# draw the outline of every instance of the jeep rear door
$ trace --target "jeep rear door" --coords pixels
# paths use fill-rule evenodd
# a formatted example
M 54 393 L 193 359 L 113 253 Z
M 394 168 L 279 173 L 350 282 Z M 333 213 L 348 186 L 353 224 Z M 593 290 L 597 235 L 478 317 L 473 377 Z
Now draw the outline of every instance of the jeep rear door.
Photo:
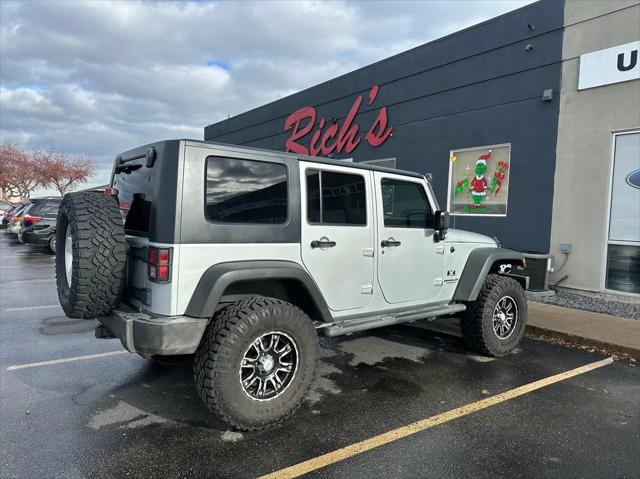
M 434 230 L 431 226 L 434 214 L 433 207 L 424 184 L 424 180 L 390 173 L 374 172 L 375 182 L 378 240 L 376 247 L 378 255 L 378 266 L 377 277 L 386 301 L 390 303 L 397 303 L 435 300 L 442 290 L 442 273 L 444 265 L 444 244 L 434 242 Z
M 346 167 L 300 162 L 302 209 L 302 220 L 301 251 L 303 263 L 319 287 L 329 307 L 335 311 L 347 310 L 365 307 L 372 297 L 374 274 L 374 240 L 373 195 L 371 189 L 371 172 Z

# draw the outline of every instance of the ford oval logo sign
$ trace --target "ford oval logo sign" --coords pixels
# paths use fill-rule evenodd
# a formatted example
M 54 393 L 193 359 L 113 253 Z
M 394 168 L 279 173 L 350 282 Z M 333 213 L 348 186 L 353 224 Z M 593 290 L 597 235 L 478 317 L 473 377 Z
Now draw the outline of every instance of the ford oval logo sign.
M 633 187 L 640 189 L 640 169 L 637 169 L 629 174 L 626 178 L 626 183 Z

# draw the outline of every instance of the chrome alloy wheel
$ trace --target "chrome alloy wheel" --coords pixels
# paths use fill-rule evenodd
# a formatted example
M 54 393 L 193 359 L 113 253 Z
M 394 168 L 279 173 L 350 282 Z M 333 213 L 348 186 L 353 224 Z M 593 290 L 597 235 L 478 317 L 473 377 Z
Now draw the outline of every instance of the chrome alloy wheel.
M 274 399 L 284 392 L 291 383 L 295 375 L 299 359 L 297 346 L 292 337 L 283 332 L 272 331 L 262 335 L 253 342 L 245 352 L 241 362 L 239 374 L 241 383 L 245 393 L 254 400 L 263 401 Z
M 493 316 L 493 329 L 496 335 L 500 339 L 506 339 L 514 332 L 518 317 L 518 308 L 515 300 L 510 296 L 503 296 L 497 303 L 494 309 Z
M 72 279 L 73 248 L 73 245 L 71 233 L 71 225 L 67 224 L 65 232 L 65 242 L 64 246 L 65 264 L 65 270 L 67 282 L 68 286 L 71 287 Z

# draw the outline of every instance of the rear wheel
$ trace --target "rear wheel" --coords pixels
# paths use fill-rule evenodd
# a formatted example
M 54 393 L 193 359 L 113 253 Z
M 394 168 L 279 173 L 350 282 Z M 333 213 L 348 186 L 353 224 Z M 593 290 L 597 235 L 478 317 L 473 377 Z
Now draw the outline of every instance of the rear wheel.
M 73 318 L 93 318 L 106 315 L 119 303 L 124 286 L 126 259 L 126 244 L 122 217 L 118 206 L 114 198 L 93 192 L 79 192 L 65 195 L 58 212 L 55 237 L 56 261 L 56 277 L 59 300 L 67 316 Z
M 54 254 L 56 253 L 56 236 L 54 233 L 49 239 L 48 243 L 48 247 L 51 253 Z
M 462 335 L 467 345 L 472 349 L 482 354 L 497 357 L 503 356 L 514 350 L 522 338 L 525 331 L 527 316 L 527 300 L 522 286 L 515 280 L 511 278 L 494 274 L 488 275 L 476 301 L 467 304 L 467 308 L 460 320 Z
M 207 329 L 194 358 L 194 377 L 197 391 L 208 408 L 223 420 L 236 428 L 244 430 L 254 430 L 266 427 L 286 419 L 299 407 L 313 382 L 318 354 L 318 339 L 310 318 L 296 306 L 276 299 L 264 297 L 255 297 L 230 304 L 219 311 Z

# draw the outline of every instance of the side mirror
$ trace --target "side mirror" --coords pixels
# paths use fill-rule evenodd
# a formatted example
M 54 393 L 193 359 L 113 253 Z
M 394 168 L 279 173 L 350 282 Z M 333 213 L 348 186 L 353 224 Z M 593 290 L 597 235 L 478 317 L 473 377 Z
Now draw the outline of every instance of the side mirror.
M 435 222 L 434 227 L 435 231 L 434 238 L 437 242 L 445 239 L 447 231 L 449 228 L 450 220 L 450 216 L 448 211 L 435 211 Z

